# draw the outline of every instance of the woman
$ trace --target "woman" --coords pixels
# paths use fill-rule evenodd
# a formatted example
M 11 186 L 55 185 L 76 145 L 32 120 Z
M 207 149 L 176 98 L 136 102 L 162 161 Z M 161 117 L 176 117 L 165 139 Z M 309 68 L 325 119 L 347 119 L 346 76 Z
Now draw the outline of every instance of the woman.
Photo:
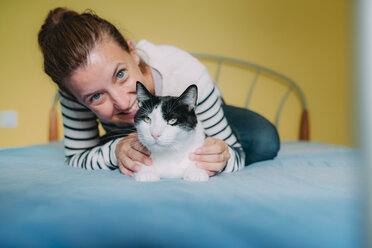
M 68 9 L 56 8 L 49 13 L 38 35 L 38 41 L 44 57 L 44 71 L 58 84 L 63 118 L 66 161 L 69 165 L 89 169 L 118 169 L 124 174 L 130 176 L 141 169 L 137 162 L 152 165 L 148 150 L 139 143 L 137 134 L 133 126 L 133 118 L 138 108 L 136 96 L 136 81 L 142 82 L 151 93 L 158 95 L 178 95 L 191 83 L 197 84 L 199 95 L 196 113 L 204 128 L 207 136 L 204 146 L 196 150 L 194 154 L 190 154 L 190 159 L 195 161 L 197 166 L 206 170 L 210 177 L 220 172 L 230 172 L 238 170 L 251 163 L 275 157 L 279 149 L 279 138 L 275 127 L 265 119 L 257 114 L 247 110 L 225 105 L 221 102 L 221 94 L 203 65 L 186 52 L 171 46 L 157 46 L 147 41 L 141 41 L 137 44 L 124 38 L 112 24 L 91 13 L 79 14 Z M 107 133 L 104 137 L 99 137 L 98 120 Z

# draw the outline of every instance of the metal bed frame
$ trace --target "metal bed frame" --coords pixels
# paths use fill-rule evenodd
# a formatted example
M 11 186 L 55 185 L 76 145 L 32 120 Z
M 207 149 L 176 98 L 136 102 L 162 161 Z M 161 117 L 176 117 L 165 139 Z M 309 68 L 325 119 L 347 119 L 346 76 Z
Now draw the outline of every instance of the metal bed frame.
M 255 70 L 255 74 L 253 79 L 247 96 L 245 102 L 245 108 L 248 108 L 255 88 L 258 82 L 259 77 L 263 75 L 261 74 L 264 72 L 286 83 L 288 88 L 283 97 L 282 98 L 276 113 L 274 125 L 278 128 L 279 126 L 282 110 L 287 100 L 289 95 L 293 92 L 298 94 L 302 109 L 302 113 L 300 122 L 299 139 L 305 141 L 309 141 L 309 116 L 306 98 L 304 93 L 297 83 L 296 83 L 291 79 L 275 71 L 265 67 L 249 62 L 242 60 L 236 59 L 229 57 L 208 54 L 200 53 L 193 53 L 191 54 L 197 58 L 211 60 L 217 64 L 217 68 L 214 80 L 217 85 L 219 84 L 220 77 L 223 65 L 227 62 L 231 64 L 239 65 L 247 68 L 251 68 Z
M 302 90 L 297 83 L 296 83 L 291 79 L 271 69 L 249 62 L 228 57 L 221 56 L 201 53 L 192 53 L 193 56 L 200 59 L 207 59 L 217 63 L 217 69 L 214 78 L 215 83 L 218 85 L 223 65 L 227 62 L 231 64 L 253 69 L 255 70 L 255 75 L 251 84 L 245 103 L 245 107 L 248 108 L 255 88 L 258 82 L 259 77 L 262 76 L 263 72 L 268 74 L 286 83 L 288 88 L 282 98 L 276 113 L 274 125 L 278 128 L 279 126 L 282 110 L 289 95 L 293 92 L 298 94 L 302 109 L 302 112 L 300 121 L 299 140 L 305 141 L 309 141 L 309 116 L 306 98 Z M 58 139 L 57 117 L 56 108 L 59 98 L 58 91 L 54 97 L 50 113 L 49 128 L 49 141 L 53 141 Z

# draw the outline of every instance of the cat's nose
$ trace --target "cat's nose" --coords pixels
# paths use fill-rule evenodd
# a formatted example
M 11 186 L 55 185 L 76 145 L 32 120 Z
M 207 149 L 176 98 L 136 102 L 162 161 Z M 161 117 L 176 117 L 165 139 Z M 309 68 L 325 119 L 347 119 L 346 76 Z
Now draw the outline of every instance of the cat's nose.
M 151 133 L 151 136 L 156 140 L 162 135 L 158 133 Z

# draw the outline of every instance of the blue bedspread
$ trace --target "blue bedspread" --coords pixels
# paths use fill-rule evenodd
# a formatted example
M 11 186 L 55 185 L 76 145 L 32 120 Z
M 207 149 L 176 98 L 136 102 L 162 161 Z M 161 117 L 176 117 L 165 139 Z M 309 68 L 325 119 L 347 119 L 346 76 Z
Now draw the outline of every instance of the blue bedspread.
M 139 183 L 117 171 L 88 171 L 64 165 L 64 157 L 61 142 L 21 148 L 0 150 L 0 247 L 109 247 L 114 246 L 137 247 L 325 247 L 359 247 L 361 243 L 363 218 L 358 178 L 361 166 L 358 152 L 349 148 L 318 143 L 283 143 L 279 156 L 273 160 L 254 164 L 239 172 L 212 177 L 207 183 L 194 183 L 181 180 L 164 180 L 154 183 Z

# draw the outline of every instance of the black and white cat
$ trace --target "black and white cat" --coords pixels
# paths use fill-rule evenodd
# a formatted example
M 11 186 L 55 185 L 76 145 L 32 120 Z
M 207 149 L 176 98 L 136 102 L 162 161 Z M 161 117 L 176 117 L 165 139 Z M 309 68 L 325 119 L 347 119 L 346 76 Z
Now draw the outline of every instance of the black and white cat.
M 138 81 L 136 86 L 139 109 L 134 118 L 135 126 L 137 130 L 140 142 L 151 152 L 152 166 L 142 165 L 140 172 L 134 174 L 137 181 L 156 181 L 162 178 L 182 178 L 189 181 L 207 181 L 209 177 L 206 171 L 196 167 L 194 162 L 188 159 L 189 154 L 194 152 L 196 148 L 203 146 L 205 137 L 203 128 L 197 119 L 195 112 L 198 94 L 196 85 L 191 85 L 178 97 L 167 96 L 163 97 L 153 95 Z

